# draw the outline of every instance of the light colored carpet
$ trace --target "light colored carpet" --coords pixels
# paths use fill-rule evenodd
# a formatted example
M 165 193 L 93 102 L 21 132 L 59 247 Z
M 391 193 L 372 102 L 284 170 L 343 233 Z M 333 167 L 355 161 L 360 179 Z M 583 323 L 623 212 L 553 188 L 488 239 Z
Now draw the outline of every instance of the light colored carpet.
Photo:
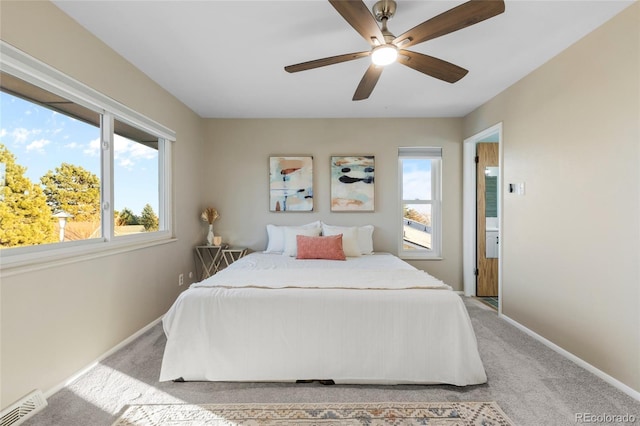
M 488 377 L 488 383 L 476 386 L 462 387 L 442 385 L 419 386 L 415 385 L 387 386 L 359 385 L 344 385 L 324 386 L 316 382 L 303 384 L 275 383 L 189 382 L 184 383 L 158 382 L 160 367 L 166 340 L 160 323 L 133 342 L 105 360 L 65 388 L 48 398 L 48 406 L 25 422 L 23 426 L 109 426 L 121 415 L 127 405 L 141 404 L 312 403 L 334 403 L 496 401 L 513 423 L 520 426 L 549 426 L 576 425 L 577 415 L 583 413 L 617 415 L 629 414 L 640 420 L 640 403 L 536 341 L 498 317 L 496 311 L 477 300 L 464 298 L 477 337 L 479 349 Z
M 514 426 L 495 402 L 465 402 L 399 403 L 387 403 L 277 404 L 178 404 L 134 405 L 128 408 L 118 421 L 112 426 L 160 426 L 164 425 L 217 426 L 299 426 L 303 425 L 378 426 L 416 426 L 421 425 L 444 426 Z

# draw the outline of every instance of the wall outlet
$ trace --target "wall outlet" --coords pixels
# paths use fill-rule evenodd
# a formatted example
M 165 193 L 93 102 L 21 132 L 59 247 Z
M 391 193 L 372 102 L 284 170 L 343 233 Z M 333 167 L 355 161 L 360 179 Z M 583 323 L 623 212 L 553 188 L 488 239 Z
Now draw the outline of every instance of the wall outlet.
M 182 286 L 184 283 L 184 274 L 182 273 L 180 273 L 178 278 L 178 282 L 179 286 Z

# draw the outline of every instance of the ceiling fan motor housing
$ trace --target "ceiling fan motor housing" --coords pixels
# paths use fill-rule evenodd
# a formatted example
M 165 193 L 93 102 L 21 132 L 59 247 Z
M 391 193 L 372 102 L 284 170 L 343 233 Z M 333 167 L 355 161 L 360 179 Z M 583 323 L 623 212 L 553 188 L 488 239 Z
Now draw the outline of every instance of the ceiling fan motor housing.
M 393 0 L 381 0 L 373 5 L 372 10 L 373 14 L 377 21 L 381 22 L 385 19 L 390 19 L 395 14 L 396 10 L 396 2 Z
M 385 40 L 383 41 L 387 44 L 391 44 L 395 37 L 387 28 L 387 20 L 393 17 L 396 11 L 396 2 L 392 0 L 381 0 L 373 5 L 372 9 L 373 15 L 377 21 L 382 23 L 381 31 Z

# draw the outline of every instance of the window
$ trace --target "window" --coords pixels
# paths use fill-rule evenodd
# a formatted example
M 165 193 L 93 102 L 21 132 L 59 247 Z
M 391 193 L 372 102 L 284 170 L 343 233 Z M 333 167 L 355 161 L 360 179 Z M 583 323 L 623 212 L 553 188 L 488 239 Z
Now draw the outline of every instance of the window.
M 49 254 L 55 253 L 55 258 L 86 252 L 90 246 L 93 251 L 172 238 L 169 213 L 170 141 L 176 137 L 171 131 L 2 42 L 2 61 L 0 65 L 0 108 L 3 112 L 0 127 L 0 257 L 2 267 L 41 262 Z
M 157 215 L 159 204 L 159 178 L 158 173 L 159 155 L 158 151 L 159 143 L 159 138 L 123 123 L 115 118 L 114 123 L 113 154 L 114 210 L 115 225 L 114 230 L 115 236 L 137 233 L 159 231 L 159 219 Z
M 0 73 L 0 108 L 2 112 L 2 121 L 0 125 L 0 163 L 5 166 L 5 184 L 1 189 L 4 201 L 0 211 L 0 219 L 3 225 L 0 231 L 0 249 L 3 255 L 9 248 L 55 243 L 64 240 L 68 241 L 102 237 L 100 199 L 100 151 L 95 155 L 91 153 L 93 141 L 99 145 L 100 135 L 100 114 L 90 110 L 5 73 Z
M 441 148 L 414 147 L 399 148 L 398 156 L 399 160 L 399 171 L 400 199 L 399 206 L 401 222 L 400 227 L 399 248 L 398 252 L 400 257 L 411 259 L 432 259 L 441 257 L 441 170 L 442 152 Z

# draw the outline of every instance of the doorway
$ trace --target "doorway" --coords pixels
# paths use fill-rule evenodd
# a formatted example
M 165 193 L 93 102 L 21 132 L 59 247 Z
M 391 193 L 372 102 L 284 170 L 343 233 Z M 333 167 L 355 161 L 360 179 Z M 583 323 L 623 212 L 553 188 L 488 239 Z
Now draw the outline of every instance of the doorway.
M 479 281 L 480 267 L 487 268 L 486 264 L 479 264 L 479 253 L 492 264 L 491 269 L 492 273 L 497 276 L 497 286 L 498 314 L 502 313 L 502 263 L 502 245 L 500 244 L 502 228 L 502 196 L 501 185 L 503 172 L 502 163 L 502 122 L 464 140 L 463 151 L 463 270 L 464 290 L 465 296 L 479 296 L 486 293 L 484 286 L 478 287 Z M 487 181 L 481 178 L 488 175 L 491 179 L 487 180 L 495 186 L 495 211 L 492 203 L 489 213 L 489 221 L 487 221 L 486 198 L 494 195 L 484 193 L 485 203 L 483 209 L 486 219 L 479 224 L 480 215 L 478 213 L 479 199 L 478 183 L 482 180 L 484 184 L 483 192 L 485 191 Z M 496 144 L 497 150 L 497 167 L 488 164 L 481 166 L 475 162 L 478 148 L 481 144 L 485 145 Z M 487 246 L 491 250 L 487 259 Z M 489 292 L 496 292 L 492 288 Z
M 498 290 L 499 230 L 497 211 L 498 203 L 498 190 L 497 181 L 499 173 L 499 146 L 497 142 L 486 142 L 482 141 L 476 144 L 476 242 L 477 246 L 476 255 L 476 297 L 498 298 Z

